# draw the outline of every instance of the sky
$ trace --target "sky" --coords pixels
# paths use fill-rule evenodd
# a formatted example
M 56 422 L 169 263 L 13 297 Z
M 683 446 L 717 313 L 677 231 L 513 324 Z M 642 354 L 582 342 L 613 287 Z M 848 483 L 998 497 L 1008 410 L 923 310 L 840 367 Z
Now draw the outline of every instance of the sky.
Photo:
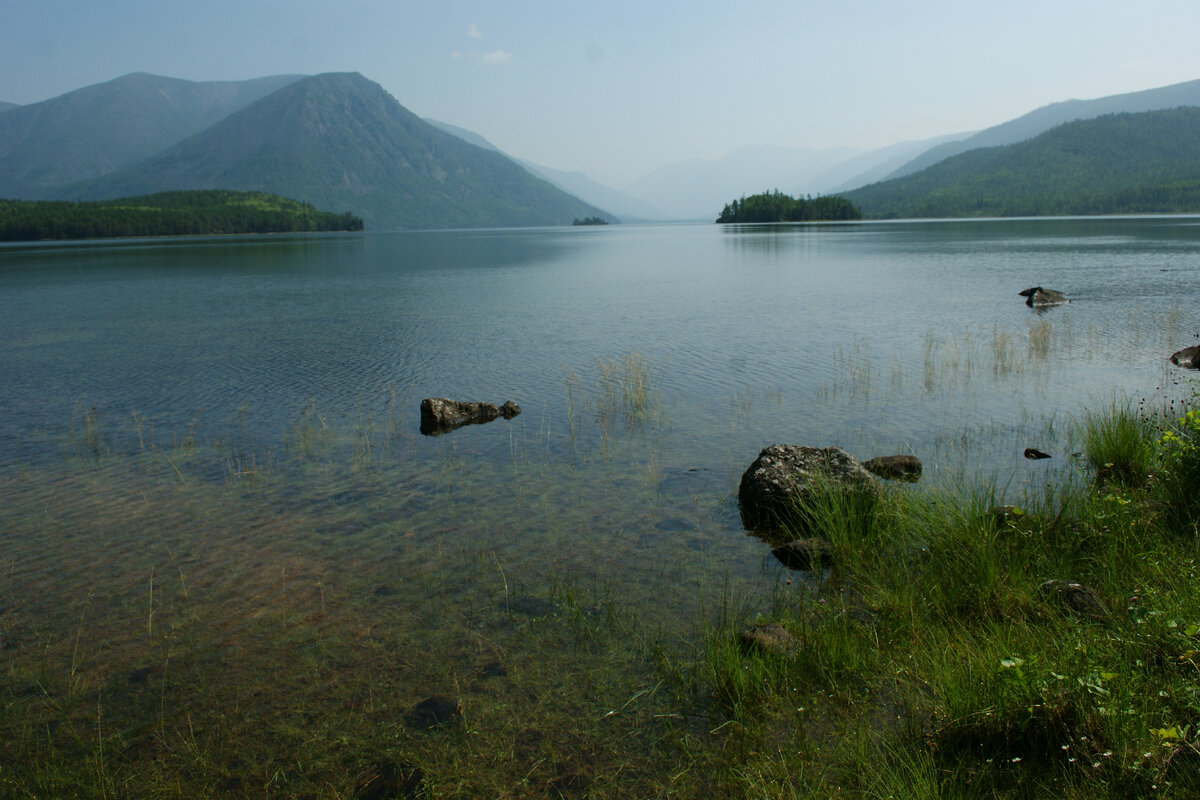
M 746 145 L 873 148 L 903 141 L 986 128 L 1061 99 L 1088 99 L 1200 79 L 1200 4 L 1193 0 L 1007 0 L 982 4 L 973 0 L 860 0 L 856 2 L 613 0 L 196 0 L 0 0 L 0 101 L 28 104 L 137 71 L 196 81 L 247 79 L 266 75 L 356 71 L 375 81 L 416 114 L 468 128 L 512 155 L 557 169 L 581 170 L 594 179 L 618 187 L 665 164 L 693 158 L 714 159 Z

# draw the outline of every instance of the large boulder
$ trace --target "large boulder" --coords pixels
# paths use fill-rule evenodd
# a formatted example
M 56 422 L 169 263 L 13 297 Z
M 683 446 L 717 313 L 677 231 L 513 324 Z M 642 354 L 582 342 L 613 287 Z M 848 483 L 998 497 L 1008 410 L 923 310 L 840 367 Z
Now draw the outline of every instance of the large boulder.
M 466 425 L 490 422 L 502 416 L 507 420 L 521 413 L 521 408 L 509 400 L 499 407 L 489 403 L 455 401 L 444 398 L 427 398 L 422 401 L 420 409 L 421 416 L 420 429 L 422 434 L 430 436 L 440 435 Z
M 1171 364 L 1191 369 L 1200 369 L 1200 345 L 1195 345 L 1178 351 L 1170 357 Z
M 856 490 L 877 488 L 877 481 L 860 463 L 839 447 L 820 448 L 781 444 L 765 447 L 742 476 L 739 488 L 739 500 L 743 522 L 749 529 L 769 529 L 791 520 L 816 485 L 827 485 Z
M 1040 286 L 1035 286 L 1017 293 L 1026 298 L 1026 305 L 1036 308 L 1043 308 L 1068 303 L 1071 301 L 1065 297 L 1062 292 L 1056 290 L 1046 289 Z

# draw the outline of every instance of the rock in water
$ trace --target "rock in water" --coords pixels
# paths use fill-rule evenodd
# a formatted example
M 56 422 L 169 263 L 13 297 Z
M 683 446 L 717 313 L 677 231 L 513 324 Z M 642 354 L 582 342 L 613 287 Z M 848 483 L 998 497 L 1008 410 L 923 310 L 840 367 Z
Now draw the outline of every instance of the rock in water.
M 1179 350 L 1170 357 L 1171 363 L 1178 366 L 1191 369 L 1200 369 L 1200 344 Z
M 1051 459 L 1051 455 L 1035 448 L 1029 447 L 1024 450 L 1024 457 L 1031 460 Z
M 520 407 L 511 401 L 507 401 L 499 408 L 490 403 L 454 401 L 444 398 L 425 398 L 420 405 L 421 417 L 420 430 L 422 434 L 430 436 L 440 435 L 470 424 L 478 424 L 492 421 L 502 416 L 508 420 L 522 412 Z
M 739 496 L 742 518 L 747 528 L 772 528 L 791 517 L 816 484 L 823 483 L 846 489 L 874 489 L 879 484 L 860 462 L 838 447 L 821 448 L 776 444 L 763 449 L 741 478 Z
M 833 546 L 829 541 L 818 538 L 805 538 L 792 541 L 773 549 L 772 553 L 776 559 L 791 569 L 806 571 L 815 569 L 832 563 L 833 557 Z
M 878 476 L 894 480 L 917 481 L 922 473 L 922 464 L 916 456 L 910 455 L 892 455 L 872 458 L 863 463 L 864 468 Z
M 1036 286 L 1019 292 L 1018 295 L 1026 297 L 1026 305 L 1036 308 L 1043 308 L 1068 303 L 1071 301 L 1065 297 L 1061 291 L 1046 289 L 1040 286 Z

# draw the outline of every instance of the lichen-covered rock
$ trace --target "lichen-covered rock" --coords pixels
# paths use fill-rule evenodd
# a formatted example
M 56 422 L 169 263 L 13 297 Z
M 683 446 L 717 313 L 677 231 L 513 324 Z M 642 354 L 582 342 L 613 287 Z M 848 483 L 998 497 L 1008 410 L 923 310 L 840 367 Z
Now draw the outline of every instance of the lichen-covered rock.
M 922 465 L 919 459 L 913 455 L 878 456 L 863 463 L 864 468 L 878 476 L 890 479 L 913 482 L 918 480 L 922 472 Z
M 814 487 L 819 484 L 854 490 L 873 489 L 877 487 L 876 479 L 857 460 L 838 447 L 820 448 L 781 444 L 776 444 L 763 449 L 741 478 L 738 495 L 744 524 L 751 529 L 772 528 L 789 521 Z
M 1170 356 L 1171 363 L 1178 366 L 1191 369 L 1200 369 L 1200 345 L 1196 345 L 1178 351 Z
M 444 398 L 427 398 L 422 401 L 420 409 L 421 415 L 420 429 L 422 434 L 431 436 L 440 435 L 470 424 L 478 424 L 492 421 L 502 416 L 507 420 L 521 413 L 521 408 L 511 401 L 507 401 L 499 408 L 490 403 L 455 401 Z

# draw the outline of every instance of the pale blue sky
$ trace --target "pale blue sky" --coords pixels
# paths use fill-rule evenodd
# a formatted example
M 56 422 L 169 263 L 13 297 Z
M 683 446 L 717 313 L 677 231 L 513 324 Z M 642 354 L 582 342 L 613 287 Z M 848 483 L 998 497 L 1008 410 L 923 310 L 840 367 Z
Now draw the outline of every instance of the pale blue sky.
M 987 127 L 1057 100 L 1105 96 L 1200 78 L 1200 4 L 1193 0 L 1069 0 L 881 2 L 728 2 L 511 0 L 209 0 L 183 3 L 176 0 L 0 0 L 0 100 L 27 104 L 138 70 L 193 80 L 236 80 L 272 74 L 357 71 L 378 82 L 411 111 L 475 130 L 511 154 L 559 169 L 581 169 L 597 180 L 619 185 L 659 166 L 686 158 L 714 158 L 743 145 L 876 147 L 899 141 Z

